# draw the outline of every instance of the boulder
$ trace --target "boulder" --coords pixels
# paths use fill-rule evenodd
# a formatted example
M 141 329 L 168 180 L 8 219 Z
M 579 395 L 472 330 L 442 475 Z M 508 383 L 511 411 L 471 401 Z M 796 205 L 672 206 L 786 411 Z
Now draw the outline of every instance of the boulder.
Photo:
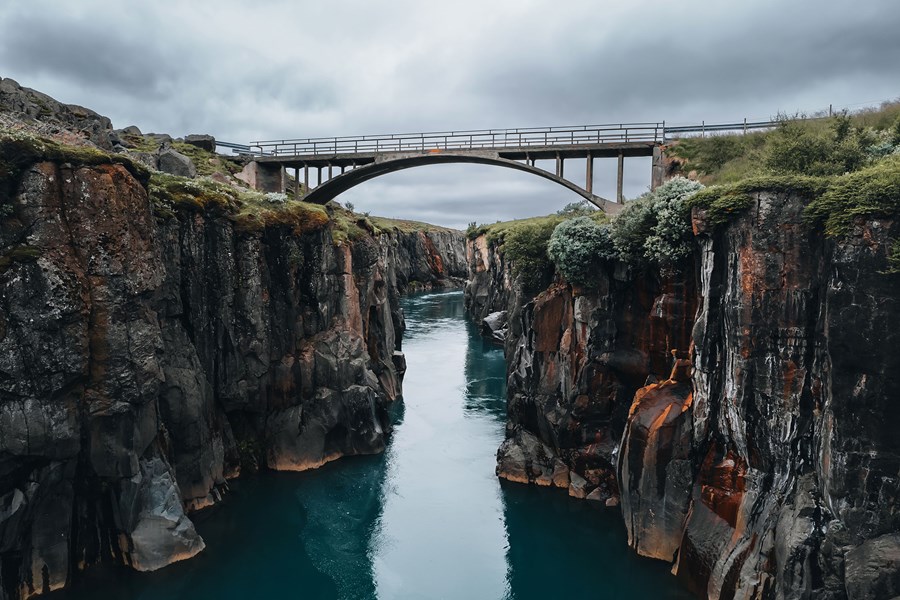
M 137 486 L 137 503 L 139 507 L 133 530 L 130 532 L 131 542 L 130 554 L 132 567 L 140 571 L 152 571 L 177 561 L 192 557 L 204 549 L 205 544 L 192 523 L 184 513 L 180 493 L 169 467 L 159 457 L 141 461 L 141 473 L 131 479 Z
M 507 311 L 498 311 L 489 314 L 482 320 L 481 329 L 483 335 L 491 340 L 502 344 L 505 340 L 506 334 L 508 331 L 508 316 Z
M 154 140 L 161 145 L 164 144 L 168 144 L 173 141 L 172 137 L 167 134 L 149 133 L 142 136 Z
M 845 560 L 845 582 L 847 595 L 850 600 L 856 600 L 880 598 L 892 598 L 900 594 L 900 534 L 892 533 L 869 540 L 847 553 Z
M 197 176 L 197 170 L 190 158 L 170 148 L 161 151 L 158 158 L 158 167 L 160 171 L 174 175 L 193 178 Z
M 47 95 L 32 89 L 20 86 L 15 80 L 7 78 L 0 80 L 0 110 L 12 113 L 38 127 L 39 131 L 58 133 L 58 129 L 62 129 L 90 142 L 104 150 L 112 150 L 114 144 L 111 140 L 113 132 L 111 123 L 108 118 L 81 106 L 61 103 Z
M 214 153 L 216 150 L 216 141 L 213 136 L 205 134 L 192 134 L 185 136 L 184 141 L 186 143 L 207 151 Z

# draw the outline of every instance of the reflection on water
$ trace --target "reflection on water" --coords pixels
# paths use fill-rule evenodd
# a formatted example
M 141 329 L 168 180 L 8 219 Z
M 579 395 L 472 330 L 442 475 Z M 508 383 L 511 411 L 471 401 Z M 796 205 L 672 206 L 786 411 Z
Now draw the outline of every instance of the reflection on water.
M 407 358 L 407 371 L 404 383 L 406 417 L 386 452 L 388 463 L 382 514 L 371 551 L 379 598 L 503 598 L 506 589 L 505 534 L 500 487 L 494 475 L 495 453 L 504 433 L 496 418 L 474 417 L 475 398 L 471 396 L 468 373 L 470 341 L 460 293 L 418 296 L 405 300 L 408 328 L 404 348 Z M 486 370 L 476 379 L 489 382 L 497 373 Z
M 638 558 L 626 548 L 624 527 L 617 512 L 569 498 L 559 491 L 502 483 L 494 476 L 495 452 L 503 437 L 505 418 L 505 366 L 501 349 L 485 344 L 465 316 L 460 292 L 412 296 L 404 301 L 408 327 L 404 342 L 408 363 L 404 403 L 395 404 L 395 433 L 384 455 L 345 458 L 308 473 L 266 473 L 233 482 L 233 490 L 223 504 L 194 515 L 208 548 L 197 557 L 152 573 L 135 573 L 125 568 L 92 570 L 80 588 L 50 596 L 53 600 L 103 598 L 153 600 L 174 599 L 301 598 L 390 599 L 417 598 L 528 600 L 567 597 L 616 599 L 685 598 L 663 563 Z

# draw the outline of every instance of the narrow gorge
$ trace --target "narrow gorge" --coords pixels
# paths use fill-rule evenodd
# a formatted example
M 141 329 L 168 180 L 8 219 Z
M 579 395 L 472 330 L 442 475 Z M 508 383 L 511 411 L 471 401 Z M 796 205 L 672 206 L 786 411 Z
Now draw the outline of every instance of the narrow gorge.
M 318 549 L 329 566 L 306 570 L 327 597 L 415 597 L 452 568 L 452 552 L 462 553 L 496 593 L 510 600 L 564 593 L 670 598 L 862 600 L 900 598 L 900 447 L 895 440 L 900 338 L 900 160 L 886 153 L 858 172 L 757 177 L 708 188 L 678 175 L 677 149 L 667 156 L 668 180 L 612 217 L 584 206 L 545 217 L 458 230 L 355 213 L 350 205 L 304 203 L 299 171 L 275 192 L 252 190 L 249 158 L 222 157 L 210 136 L 172 137 L 113 127 L 107 118 L 1 79 L 0 95 L 0 600 L 62 595 L 102 570 L 150 572 L 198 555 L 208 546 L 198 522 L 232 502 L 246 515 L 268 515 L 267 490 L 283 493 L 273 504 L 295 519 L 283 538 L 305 537 L 312 503 L 347 530 Z M 417 318 L 412 339 L 425 358 L 417 361 L 416 398 L 404 403 L 406 313 Z M 433 562 L 401 576 L 441 535 L 420 536 L 432 518 L 445 536 L 448 567 Z M 434 505 L 485 520 L 468 539 L 425 509 Z M 483 494 L 467 507 L 468 489 L 429 494 L 427 507 L 411 501 L 426 485 L 453 481 Z M 324 474 L 316 483 L 277 483 L 270 471 L 315 471 Z M 390 517 L 413 542 L 397 551 L 384 528 Z M 279 576 L 242 585 L 279 593 L 278 579 L 293 564 L 283 556 Z M 500 443 L 494 462 L 465 453 Z M 414 296 L 410 293 L 464 288 L 464 309 L 457 294 Z M 243 542 L 223 535 L 221 521 L 214 537 L 221 546 Z M 378 466 L 363 459 L 337 458 L 384 454 Z M 400 443 L 391 438 L 394 427 L 408 428 Z
M 466 290 L 467 307 L 489 332 L 495 324 L 507 322 L 505 344 L 509 383 L 507 437 L 498 454 L 498 475 L 509 480 L 566 489 L 569 495 L 620 507 L 631 547 L 640 554 L 672 563 L 673 573 L 701 598 L 889 598 L 900 593 L 900 539 L 895 508 L 900 460 L 893 430 L 898 371 L 898 275 L 890 273 L 890 254 L 900 229 L 895 218 L 856 218 L 845 236 L 835 241 L 810 228 L 802 216 L 809 199 L 795 193 L 760 190 L 726 223 L 695 207 L 692 224 L 697 245 L 679 274 L 609 262 L 588 289 L 558 280 L 531 299 L 499 245 L 482 232 L 468 241 L 471 280 Z

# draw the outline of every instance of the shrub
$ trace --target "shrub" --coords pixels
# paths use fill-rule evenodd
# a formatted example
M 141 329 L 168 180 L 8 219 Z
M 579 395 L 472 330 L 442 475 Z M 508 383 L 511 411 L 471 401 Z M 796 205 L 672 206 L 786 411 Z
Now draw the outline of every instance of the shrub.
M 651 263 L 663 266 L 671 266 L 689 254 L 691 250 L 690 208 L 684 200 L 704 187 L 700 183 L 681 177 L 676 177 L 639 199 L 628 204 L 612 223 L 610 234 L 620 259 L 632 265 Z
M 590 285 L 594 279 L 594 275 L 601 267 L 603 262 L 618 257 L 609 232 L 609 225 L 601 224 L 589 217 L 579 216 L 562 222 L 556 226 L 547 244 L 547 253 L 559 272 L 571 283 L 582 285 Z
M 900 157 L 891 156 L 868 168 L 835 179 L 824 193 L 810 202 L 806 209 L 806 216 L 812 223 L 824 225 L 826 235 L 837 236 L 846 234 L 855 218 L 862 215 L 900 216 Z
M 534 290 L 546 287 L 552 279 L 553 271 L 553 265 L 547 254 L 547 247 L 551 236 L 559 220 L 542 219 L 529 222 L 520 223 L 504 231 L 502 241 L 502 251 L 511 264 L 513 274 L 520 277 L 524 287 L 529 290 Z
M 271 203 L 276 204 L 282 204 L 284 203 L 289 199 L 285 193 L 273 192 L 269 192 L 265 194 L 265 200 Z
M 735 215 L 750 207 L 756 193 L 764 191 L 779 193 L 793 193 L 809 199 L 822 195 L 828 186 L 829 178 L 794 175 L 763 175 L 745 179 L 737 183 L 709 187 L 699 191 L 687 198 L 685 205 L 688 210 L 694 207 L 703 208 L 706 212 L 706 222 L 713 226 L 725 223 Z
M 568 204 L 557 212 L 556 215 L 568 218 L 570 217 L 583 216 L 587 216 L 598 211 L 585 199 Z
M 856 170 L 865 164 L 867 158 L 864 148 L 867 144 L 866 134 L 863 130 L 852 129 L 850 119 L 845 115 L 835 115 L 828 128 L 816 128 L 800 121 L 789 120 L 783 121 L 780 125 L 769 137 L 765 159 L 765 166 L 774 174 L 797 174 L 817 176 L 842 174 Z

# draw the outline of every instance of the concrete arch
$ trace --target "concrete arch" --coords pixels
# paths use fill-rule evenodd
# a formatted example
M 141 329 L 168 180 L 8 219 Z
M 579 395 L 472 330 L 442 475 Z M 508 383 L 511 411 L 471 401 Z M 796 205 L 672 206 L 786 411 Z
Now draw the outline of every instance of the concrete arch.
M 351 188 L 374 178 L 393 172 L 420 166 L 450 163 L 461 163 L 480 164 L 505 167 L 533 174 L 554 182 L 576 193 L 606 212 L 613 213 L 620 209 L 621 205 L 595 195 L 567 180 L 545 170 L 523 163 L 497 156 L 479 156 L 444 153 L 432 153 L 385 159 L 367 164 L 353 169 L 324 182 L 309 192 L 303 199 L 309 202 L 324 204 Z

